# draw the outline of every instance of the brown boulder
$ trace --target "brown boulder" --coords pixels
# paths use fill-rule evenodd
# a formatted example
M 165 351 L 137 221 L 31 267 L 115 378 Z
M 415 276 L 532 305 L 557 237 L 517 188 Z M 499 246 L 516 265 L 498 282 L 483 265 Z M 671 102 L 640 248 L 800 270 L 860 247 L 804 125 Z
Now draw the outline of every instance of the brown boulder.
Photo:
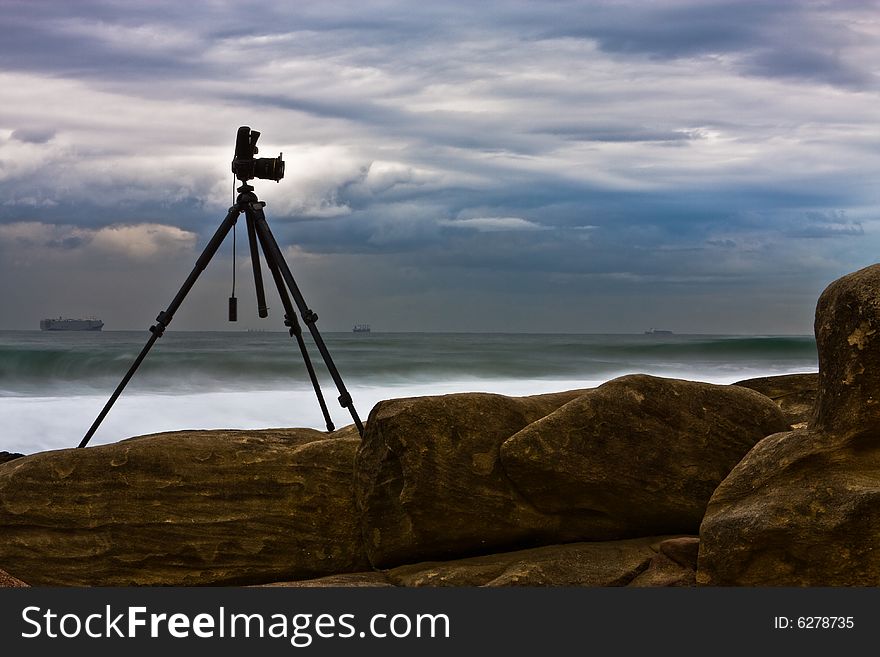
M 816 406 L 816 416 L 810 427 L 839 434 L 848 431 L 880 426 L 880 286 L 880 265 L 874 265 L 843 277 L 829 285 L 820 297 L 816 308 L 815 329 L 819 363 L 819 388 Z
M 791 431 L 768 437 L 752 450 L 721 484 L 711 500 L 700 531 L 701 541 L 698 575 L 698 583 L 705 585 L 740 586 L 876 586 L 880 580 L 880 431 L 876 430 L 836 437 L 816 430 Z
M 572 401 L 511 437 L 501 448 L 501 461 L 511 482 L 539 510 L 547 514 L 559 514 L 580 525 L 581 540 L 600 540 L 642 535 L 697 532 L 708 500 L 715 488 L 752 446 L 764 437 L 789 427 L 780 409 L 768 398 L 749 389 L 639 375 L 617 378 Z
M 369 567 L 360 539 L 351 484 L 354 456 L 360 441 L 340 430 L 338 439 L 308 428 L 256 431 L 195 431 L 158 434 L 97 447 L 40 453 L 0 465 L 0 560 L 33 585 L 183 585 L 259 583 L 362 570 Z
M 818 373 L 804 373 L 800 374 L 783 375 L 757 378 L 740 381 L 734 384 L 740 386 L 752 389 L 768 397 L 778 404 L 793 428 L 804 428 L 812 416 L 817 395 L 818 387 Z
M 374 566 L 389 566 L 435 558 L 449 558 L 565 540 L 566 530 L 560 519 L 537 512 L 512 486 L 499 463 L 499 446 L 511 435 L 584 392 L 582 391 L 516 398 L 480 393 L 471 393 L 381 401 L 371 412 L 362 446 L 358 452 L 355 470 L 355 491 L 362 518 L 365 546 Z
M 760 442 L 724 480 L 711 499 L 702 527 L 697 582 L 704 585 L 875 586 L 880 582 L 880 356 L 880 265 L 874 265 L 833 282 L 823 293 L 817 305 L 815 325 L 820 367 L 816 413 L 807 430 L 779 433 Z

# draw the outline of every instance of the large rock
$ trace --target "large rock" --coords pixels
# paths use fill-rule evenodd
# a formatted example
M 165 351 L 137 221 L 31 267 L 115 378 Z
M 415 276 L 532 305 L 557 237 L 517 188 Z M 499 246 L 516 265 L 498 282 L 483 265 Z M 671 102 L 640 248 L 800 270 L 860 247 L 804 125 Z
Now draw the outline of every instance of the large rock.
M 734 385 L 750 388 L 770 398 L 778 404 L 793 428 L 804 428 L 811 418 L 813 413 L 818 390 L 818 372 L 755 378 L 736 382 Z
M 774 401 L 750 389 L 638 375 L 617 378 L 570 402 L 511 437 L 501 448 L 501 460 L 510 482 L 543 513 L 561 515 L 581 525 L 582 539 L 599 540 L 629 536 L 697 532 L 709 499 L 718 484 L 760 439 L 790 426 Z
M 448 559 L 466 555 L 571 540 L 576 536 L 559 518 L 537 512 L 513 487 L 499 464 L 499 446 L 510 436 L 584 392 L 582 391 L 518 398 L 479 393 L 471 393 L 381 401 L 372 411 L 356 462 L 355 483 L 358 504 L 361 511 L 366 548 L 373 564 L 381 567 L 432 559 Z
M 828 286 L 819 299 L 816 310 L 815 327 L 819 364 L 819 388 L 815 417 L 812 427 L 839 435 L 849 431 L 880 427 L 880 265 L 874 265 L 839 279 Z
M 833 282 L 823 293 L 817 306 L 815 326 L 819 358 L 819 386 L 815 416 L 806 430 L 781 433 L 762 440 L 728 476 L 713 495 L 702 523 L 698 583 L 708 585 L 746 585 L 821 586 L 878 585 L 880 577 L 880 402 L 880 265 L 874 265 Z
M 360 540 L 351 481 L 358 440 L 348 428 L 331 435 L 307 429 L 255 431 L 199 431 L 158 434 L 98 447 L 47 452 L 13 460 L 0 466 L 0 563 L 33 585 L 183 585 L 259 583 L 362 570 L 369 566 Z
M 811 429 L 776 434 L 764 440 L 736 467 L 713 495 L 700 531 L 701 545 L 697 583 L 705 585 L 742 586 L 876 586 L 880 580 L 880 452 L 880 433 L 876 430 L 839 437 Z

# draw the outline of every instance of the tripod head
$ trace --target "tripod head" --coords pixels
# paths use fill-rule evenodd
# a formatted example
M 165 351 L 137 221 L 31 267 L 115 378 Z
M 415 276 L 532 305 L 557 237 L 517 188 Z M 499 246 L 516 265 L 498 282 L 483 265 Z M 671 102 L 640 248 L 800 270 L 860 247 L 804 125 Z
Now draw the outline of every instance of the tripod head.
M 254 155 L 258 153 L 257 142 L 261 133 L 257 131 L 252 131 L 247 125 L 238 128 L 234 158 L 232 162 L 232 171 L 238 179 L 244 183 L 253 178 L 269 179 L 278 182 L 284 177 L 284 165 L 281 152 L 277 158 L 255 158 Z

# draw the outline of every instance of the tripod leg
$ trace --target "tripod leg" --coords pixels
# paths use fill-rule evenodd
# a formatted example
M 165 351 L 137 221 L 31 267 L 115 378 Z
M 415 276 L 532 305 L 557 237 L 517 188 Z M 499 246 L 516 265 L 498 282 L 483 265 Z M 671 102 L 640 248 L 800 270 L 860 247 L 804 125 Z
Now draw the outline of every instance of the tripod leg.
M 234 226 L 241 211 L 237 205 L 230 208 L 227 215 L 197 260 L 194 268 L 166 310 L 160 312 L 156 319 L 156 324 L 149 328 L 152 335 L 109 399 L 100 413 L 78 446 L 82 448 L 86 446 L 117 399 L 157 339 L 163 335 L 165 329 L 172 320 L 175 313 L 196 281 L 201 272 L 205 269 L 230 230 Z
M 246 222 L 255 286 L 259 317 L 264 318 L 268 316 L 268 310 L 267 308 L 260 264 L 259 253 L 255 231 L 251 217 L 247 214 Z
M 285 325 L 289 327 L 290 335 L 296 338 L 312 384 L 326 423 L 327 431 L 334 431 L 334 426 L 331 418 L 304 340 L 301 328 L 296 318 L 294 309 L 278 266 L 274 259 L 267 253 L 266 258 L 267 264 L 272 275 L 283 306 L 285 310 Z M 265 253 L 266 248 L 261 242 Z
M 317 316 L 307 305 L 298 287 L 278 245 L 269 227 L 262 209 L 262 203 L 257 201 L 255 194 L 250 203 L 246 203 L 246 211 L 252 215 L 256 231 L 259 236 L 267 258 L 275 261 L 286 285 L 289 289 L 304 321 L 309 330 L 331 376 L 340 394 L 338 400 L 341 406 L 349 411 L 360 435 L 364 436 L 364 428 L 344 383 L 316 326 Z

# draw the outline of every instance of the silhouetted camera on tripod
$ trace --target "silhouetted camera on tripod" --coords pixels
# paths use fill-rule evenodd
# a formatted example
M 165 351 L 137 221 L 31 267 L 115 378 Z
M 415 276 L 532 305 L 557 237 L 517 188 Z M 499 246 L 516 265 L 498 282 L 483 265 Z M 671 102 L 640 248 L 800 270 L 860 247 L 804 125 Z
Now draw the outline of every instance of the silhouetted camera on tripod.
M 258 151 L 256 145 L 260 133 L 242 125 L 238 130 L 232 171 L 242 183 L 238 190 L 237 199 L 197 260 L 195 266 L 168 307 L 157 315 L 155 324 L 149 328 L 151 336 L 79 444 L 80 449 L 85 447 L 157 339 L 161 337 L 189 292 L 241 215 L 245 215 L 257 297 L 258 315 L 265 318 L 268 313 L 263 286 L 260 256 L 262 250 L 285 312 L 284 324 L 289 330 L 290 336 L 296 339 L 325 420 L 328 431 L 334 431 L 334 427 L 296 315 L 298 310 L 339 392 L 338 403 L 349 411 L 359 434 L 363 437 L 364 428 L 342 379 L 316 326 L 318 315 L 308 307 L 278 244 L 270 229 L 263 210 L 265 202 L 259 200 L 248 181 L 257 178 L 279 181 L 284 175 L 284 163 L 280 155 L 276 158 L 253 158 Z M 229 312 L 230 321 L 237 319 L 237 306 L 233 285 L 233 295 L 230 299 Z
M 273 180 L 279 182 L 284 176 L 284 164 L 281 152 L 277 158 L 253 158 L 258 153 L 257 142 L 261 133 L 257 131 L 252 131 L 248 126 L 243 126 L 238 129 L 235 152 L 235 156 L 232 162 L 232 171 L 239 180 L 243 182 L 256 178 Z

